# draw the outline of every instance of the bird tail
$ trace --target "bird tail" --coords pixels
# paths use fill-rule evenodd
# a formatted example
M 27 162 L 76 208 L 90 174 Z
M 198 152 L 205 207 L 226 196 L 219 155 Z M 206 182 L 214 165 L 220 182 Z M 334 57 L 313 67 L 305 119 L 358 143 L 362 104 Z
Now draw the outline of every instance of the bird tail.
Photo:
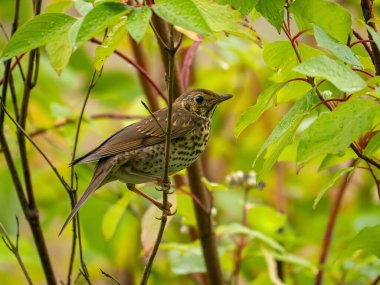
M 105 180 L 111 171 L 113 166 L 109 161 L 103 161 L 105 162 L 100 162 L 97 166 L 93 177 L 89 185 L 83 195 L 74 207 L 66 220 L 59 233 L 59 235 L 60 235 L 72 219 L 92 193 L 96 191 L 105 181 Z

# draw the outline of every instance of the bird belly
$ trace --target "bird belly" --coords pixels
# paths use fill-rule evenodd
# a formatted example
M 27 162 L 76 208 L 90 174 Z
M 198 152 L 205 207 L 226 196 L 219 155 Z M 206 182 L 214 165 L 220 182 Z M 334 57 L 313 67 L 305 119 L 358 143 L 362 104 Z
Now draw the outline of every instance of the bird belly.
M 164 173 L 165 153 L 165 145 L 163 142 L 162 144 L 154 145 L 133 151 L 128 154 L 129 158 L 128 162 L 124 165 L 121 165 L 117 173 L 117 179 L 125 183 L 131 183 L 136 184 L 156 181 L 162 178 Z M 191 133 L 187 136 L 173 139 L 170 148 L 170 158 L 168 171 L 169 175 L 172 175 L 191 165 L 196 160 L 206 147 L 208 140 L 208 131 L 202 132 L 200 131 Z

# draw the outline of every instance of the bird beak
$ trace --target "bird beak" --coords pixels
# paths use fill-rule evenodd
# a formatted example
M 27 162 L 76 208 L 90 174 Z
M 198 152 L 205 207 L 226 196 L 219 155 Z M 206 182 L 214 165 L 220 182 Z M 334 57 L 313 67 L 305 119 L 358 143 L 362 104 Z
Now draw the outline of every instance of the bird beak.
M 218 103 L 225 101 L 233 97 L 233 95 L 229 94 L 222 94 L 224 95 L 220 95 L 218 99 Z

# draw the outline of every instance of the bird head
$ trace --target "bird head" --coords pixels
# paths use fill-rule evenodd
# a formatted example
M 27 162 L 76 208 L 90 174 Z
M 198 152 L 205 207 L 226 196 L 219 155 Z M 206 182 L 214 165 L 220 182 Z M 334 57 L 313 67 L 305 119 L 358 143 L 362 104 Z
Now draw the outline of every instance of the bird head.
M 180 107 L 189 111 L 190 113 L 198 115 L 202 117 L 206 117 L 211 118 L 218 104 L 229 99 L 233 96 L 229 94 L 219 95 L 211 91 L 203 89 L 193 89 L 188 91 L 187 91 L 179 97 L 177 99 L 174 103 Z

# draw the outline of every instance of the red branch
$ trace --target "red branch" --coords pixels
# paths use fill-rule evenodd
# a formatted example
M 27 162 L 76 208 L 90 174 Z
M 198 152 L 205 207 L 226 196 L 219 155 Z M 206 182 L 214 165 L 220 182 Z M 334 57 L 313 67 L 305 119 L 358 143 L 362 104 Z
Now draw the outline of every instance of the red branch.
M 147 79 L 152 86 L 157 92 L 161 97 L 163 99 L 167 102 L 167 98 L 166 97 L 158 86 L 154 81 L 152 78 L 145 69 L 144 69 L 138 64 L 127 56 L 117 50 L 116 50 L 113 52 L 133 66 Z M 101 45 L 103 43 L 102 42 L 92 37 L 91 42 Z
M 189 81 L 190 75 L 190 68 L 195 56 L 196 52 L 202 41 L 195 41 L 191 47 L 188 50 L 184 58 L 184 60 L 182 70 L 182 81 L 185 89 L 187 89 Z
M 22 54 L 18 57 L 16 57 L 16 60 L 12 65 L 10 69 L 10 72 L 12 72 L 17 65 L 18 65 L 20 61 L 24 56 L 26 54 Z M 0 79 L 0 85 L 2 85 L 4 81 L 4 75 L 3 78 Z

